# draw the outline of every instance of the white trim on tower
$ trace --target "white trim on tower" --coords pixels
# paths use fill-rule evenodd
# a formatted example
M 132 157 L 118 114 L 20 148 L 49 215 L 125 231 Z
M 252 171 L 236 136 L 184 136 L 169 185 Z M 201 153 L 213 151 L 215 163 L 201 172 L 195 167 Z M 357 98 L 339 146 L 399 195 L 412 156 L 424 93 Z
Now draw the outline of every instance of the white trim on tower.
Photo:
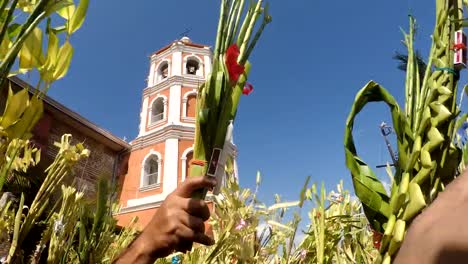
M 210 56 L 205 55 L 204 57 L 205 73 L 205 78 L 208 78 L 208 76 L 211 72 L 212 71 L 211 58 Z
M 182 74 L 182 52 L 180 51 L 176 51 L 178 52 L 174 52 L 172 56 L 173 56 L 173 59 L 172 72 L 174 76 L 176 75 L 180 75 L 179 76 Z
M 155 63 L 151 62 L 151 64 L 149 74 L 147 81 L 147 87 L 153 86 L 154 84 L 154 79 L 156 71 L 156 67 Z
M 140 116 L 139 136 L 142 136 L 145 132 L 147 120 L 148 108 L 148 101 L 149 97 L 145 96 L 144 100 L 143 101 Z
M 180 123 L 180 119 L 181 99 L 180 101 L 181 96 L 181 92 L 182 88 L 181 85 L 174 85 L 170 87 L 170 95 L 169 108 L 170 112 L 169 114 L 168 123 L 172 124 L 176 124 Z

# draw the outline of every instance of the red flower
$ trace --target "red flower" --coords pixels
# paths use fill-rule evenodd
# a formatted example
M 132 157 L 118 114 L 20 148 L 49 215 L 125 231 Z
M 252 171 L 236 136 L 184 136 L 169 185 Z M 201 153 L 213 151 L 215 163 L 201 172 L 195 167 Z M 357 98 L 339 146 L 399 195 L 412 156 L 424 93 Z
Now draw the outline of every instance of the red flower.
M 247 82 L 246 83 L 243 89 L 242 93 L 245 95 L 249 95 L 253 90 L 253 85 Z
M 239 47 L 235 44 L 233 44 L 227 49 L 226 54 L 225 61 L 228 71 L 231 82 L 236 83 L 238 80 L 240 75 L 244 72 L 245 68 L 245 67 L 241 65 L 237 62 L 240 52 Z

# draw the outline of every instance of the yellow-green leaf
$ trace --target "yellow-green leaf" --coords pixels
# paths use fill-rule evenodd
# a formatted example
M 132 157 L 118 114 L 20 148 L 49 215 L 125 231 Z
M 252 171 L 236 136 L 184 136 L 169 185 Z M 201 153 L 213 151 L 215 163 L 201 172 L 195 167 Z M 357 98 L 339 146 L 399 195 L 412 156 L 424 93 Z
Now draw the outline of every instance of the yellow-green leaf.
M 72 17 L 75 12 L 75 6 L 73 3 L 73 1 L 68 1 L 68 0 L 64 2 L 71 2 L 70 4 L 66 5 L 61 8 L 57 10 L 57 14 L 64 18 L 65 19 L 69 21 Z
M 36 151 L 35 154 L 34 161 L 37 165 L 40 161 L 41 155 L 41 151 Z
M 15 124 L 11 126 L 6 130 L 9 135 L 14 135 L 17 137 L 24 139 L 28 139 L 31 134 L 29 133 L 39 120 L 41 118 L 43 110 L 43 105 L 42 100 L 35 96 L 29 101 L 25 110 L 23 114 L 19 120 Z
M 73 3 L 73 0 L 59 0 L 55 1 L 52 1 L 46 8 L 46 14 L 49 15 L 55 12 L 65 19 L 69 20 L 73 14 L 75 7 Z
M 84 21 L 86 14 L 88 8 L 89 0 L 81 0 L 70 21 L 68 31 L 69 29 L 69 34 L 73 33 L 81 27 Z
M 273 226 L 279 227 L 286 230 L 292 231 L 295 230 L 291 227 L 277 222 L 272 220 L 268 220 L 270 221 L 267 221 L 267 223 Z
M 409 187 L 410 198 L 409 203 L 406 208 L 403 215 L 403 220 L 408 221 L 414 217 L 416 215 L 421 212 L 422 209 L 426 206 L 426 202 L 425 201 L 424 196 L 419 185 L 415 183 L 411 183 Z
M 296 201 L 292 202 L 287 202 L 277 203 L 269 207 L 268 210 L 269 211 L 291 207 L 297 206 L 301 203 L 299 201 Z
M 10 47 L 11 42 L 7 35 L 5 34 L 4 38 L 0 45 L 0 59 L 3 59 L 5 57 L 9 50 L 9 45 Z
M 28 105 L 28 98 L 29 100 L 28 90 L 24 89 L 14 95 L 10 87 L 6 105 L 6 106 L 0 125 L 2 127 L 5 129 L 15 123 L 23 113 Z
M 16 71 L 10 72 L 8 73 L 8 77 L 16 76 L 16 75 L 20 74 L 24 74 L 28 72 L 30 70 L 28 69 L 19 69 Z
M 54 32 L 55 34 L 59 34 L 67 31 L 67 27 L 64 25 L 56 27 L 50 29 L 50 31 Z
M 67 41 L 59 50 L 57 62 L 53 77 L 56 80 L 63 78 L 66 74 L 70 65 L 73 54 L 73 48 L 71 44 Z
M 35 6 L 38 0 L 19 0 L 17 6 L 24 12 L 30 13 L 34 10 L 34 6 Z
M 47 55 L 46 61 L 42 67 L 40 68 L 41 76 L 44 80 L 49 82 L 53 80 L 53 75 L 57 64 L 59 49 L 59 40 L 55 33 L 51 32 L 49 32 L 49 39 Z
M 309 183 L 311 177 L 309 176 L 308 176 L 304 184 L 302 190 L 301 188 L 300 194 L 299 207 L 302 207 L 303 205 L 303 203 L 306 198 L 306 190 L 308 189 L 307 187 Z
M 36 27 L 25 40 L 22 48 L 19 53 L 19 67 L 22 69 L 29 69 L 41 66 L 44 60 L 44 57 L 42 53 L 42 42 L 43 34 L 40 28 Z
M 8 32 L 8 37 L 11 39 L 17 36 L 21 30 L 22 26 L 22 25 L 18 23 L 14 23 L 9 25 L 7 32 Z

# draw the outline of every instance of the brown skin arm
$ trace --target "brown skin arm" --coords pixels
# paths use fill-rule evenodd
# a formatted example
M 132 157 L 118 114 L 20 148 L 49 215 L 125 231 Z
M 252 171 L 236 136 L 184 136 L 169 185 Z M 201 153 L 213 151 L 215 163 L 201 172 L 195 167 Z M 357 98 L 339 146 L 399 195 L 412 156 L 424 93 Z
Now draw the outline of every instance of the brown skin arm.
M 468 171 L 466 171 L 446 187 L 445 191 L 439 194 L 435 201 L 418 216 L 413 222 L 407 233 L 399 252 L 393 264 L 420 263 L 430 264 L 435 263 L 468 263 Z
M 209 209 L 205 201 L 197 199 L 190 198 L 192 193 L 196 190 L 203 188 L 212 188 L 217 184 L 214 179 L 207 177 L 189 177 L 174 192 L 169 195 L 155 214 L 150 222 L 136 239 L 121 254 L 114 262 L 115 264 L 131 263 L 140 264 L 153 263 L 156 259 L 168 256 L 175 251 L 185 252 L 191 250 L 193 242 L 199 243 L 205 245 L 210 245 L 214 244 L 214 240 L 206 235 L 204 221 L 208 220 L 210 216 Z

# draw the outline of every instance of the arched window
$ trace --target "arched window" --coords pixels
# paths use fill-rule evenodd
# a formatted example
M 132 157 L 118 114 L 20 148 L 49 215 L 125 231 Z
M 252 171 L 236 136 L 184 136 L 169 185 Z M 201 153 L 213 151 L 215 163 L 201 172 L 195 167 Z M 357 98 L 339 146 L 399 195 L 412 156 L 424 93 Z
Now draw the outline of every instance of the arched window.
M 159 68 L 158 73 L 159 79 L 157 80 L 163 80 L 167 78 L 169 74 L 169 67 L 167 62 L 163 62 Z
M 197 71 L 199 70 L 199 62 L 193 59 L 189 59 L 186 64 L 186 73 L 189 74 L 193 75 L 197 75 Z
M 155 155 L 150 155 L 146 160 L 144 164 L 144 171 L 142 187 L 157 184 L 159 183 L 159 158 Z
M 183 181 L 188 177 L 190 170 L 191 165 L 190 165 L 193 158 L 193 146 L 184 151 L 181 156 L 181 181 Z
M 187 92 L 183 95 L 182 104 L 182 114 L 181 118 L 183 122 L 186 122 L 193 123 L 195 120 L 197 108 L 197 93 L 196 88 L 192 90 Z
M 164 119 L 164 112 L 165 108 L 164 104 L 164 100 L 161 96 L 160 98 L 158 98 L 153 102 L 151 110 L 151 124 L 153 124 Z
M 186 117 L 190 117 L 195 118 L 196 114 L 196 94 L 192 94 L 187 97 L 187 100 L 186 105 L 187 103 L 186 110 Z
M 191 152 L 187 153 L 186 158 L 186 167 L 185 176 L 187 177 L 189 176 L 190 166 L 192 165 L 190 165 L 193 158 L 193 151 L 189 151 Z

